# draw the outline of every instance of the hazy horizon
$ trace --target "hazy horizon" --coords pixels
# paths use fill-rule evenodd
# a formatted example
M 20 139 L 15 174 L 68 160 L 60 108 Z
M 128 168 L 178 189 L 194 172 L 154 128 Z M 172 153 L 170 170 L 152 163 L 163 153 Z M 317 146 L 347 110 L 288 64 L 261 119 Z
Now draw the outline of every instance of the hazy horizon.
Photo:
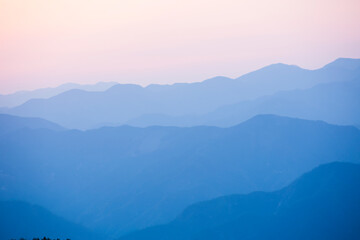
M 354 29 L 360 29 L 360 2 L 355 0 L 311 1 L 235 1 L 227 0 L 220 3 L 216 1 L 137 1 L 55 1 L 45 1 L 39 0 L 23 2 L 0 0 L 0 94 L 8 94 L 16 91 L 58 86 L 68 82 L 87 84 L 104 81 L 112 81 L 145 85 L 153 83 L 168 84 L 179 82 L 194 82 L 220 75 L 233 78 L 270 64 L 279 62 L 296 65 L 308 69 L 317 69 L 339 57 L 354 58 L 360 57 L 360 33 Z
M 276 64 L 284 64 L 286 65 L 299 67 L 303 69 L 310 70 L 315 70 L 320 69 L 327 65 L 328 64 L 333 62 L 339 59 L 360 59 L 360 57 L 356 58 L 349 58 L 340 57 L 336 58 L 331 61 L 325 63 L 318 67 L 312 68 L 307 68 L 294 64 L 288 64 L 283 62 L 271 63 L 265 65 L 260 67 L 253 70 L 249 70 L 248 72 L 245 72 L 237 76 L 231 76 L 220 75 L 212 76 L 202 79 L 194 79 L 194 81 L 172 82 L 159 83 L 153 82 L 155 83 L 128 82 L 124 81 L 124 82 L 117 81 L 117 79 L 107 80 L 109 81 L 101 81 L 79 82 L 75 81 L 65 82 L 58 84 L 46 86 L 48 85 L 46 85 L 38 87 L 26 89 L 20 89 L 7 93 L 1 93 L 0 91 L 0 95 L 4 95 L 4 96 L 22 92 L 32 91 L 37 90 L 51 88 L 55 88 L 68 85 L 94 85 L 107 83 L 126 84 L 133 84 L 138 85 L 144 87 L 146 87 L 153 84 L 166 85 L 171 85 L 179 83 L 193 83 L 202 82 L 213 78 L 220 77 L 224 77 L 234 79 L 240 77 L 249 73 L 254 72 L 265 67 L 270 66 Z

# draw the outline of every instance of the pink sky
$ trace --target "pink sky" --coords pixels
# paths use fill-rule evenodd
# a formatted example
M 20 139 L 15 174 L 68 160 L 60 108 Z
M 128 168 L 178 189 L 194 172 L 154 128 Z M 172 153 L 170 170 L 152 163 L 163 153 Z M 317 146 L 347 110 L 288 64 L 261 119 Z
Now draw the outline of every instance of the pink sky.
M 221 0 L 217 1 L 207 0 L 48 0 L 0 0 L 0 93 L 5 94 L 20 90 L 54 86 L 67 82 L 86 83 L 94 83 L 100 81 L 116 81 L 122 83 L 136 83 L 140 84 L 186 82 L 199 81 L 218 75 L 235 77 L 268 64 L 282 62 L 312 69 L 317 68 L 339 57 L 360 58 L 360 0 L 244 0 Z

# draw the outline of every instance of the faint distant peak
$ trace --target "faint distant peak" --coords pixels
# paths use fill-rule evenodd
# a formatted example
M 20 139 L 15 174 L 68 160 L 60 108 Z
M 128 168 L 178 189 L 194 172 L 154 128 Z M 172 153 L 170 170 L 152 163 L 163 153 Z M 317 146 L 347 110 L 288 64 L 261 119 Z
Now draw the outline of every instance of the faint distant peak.
M 211 83 L 213 82 L 217 82 L 224 81 L 233 80 L 233 79 L 223 76 L 215 76 L 217 77 L 213 77 L 205 80 L 203 82 Z
M 323 68 L 340 68 L 344 69 L 353 70 L 360 68 L 360 59 L 352 58 L 339 58 L 334 61 L 324 66 Z
M 52 98 L 62 96 L 74 95 L 81 94 L 89 92 L 87 91 L 82 89 L 76 88 L 72 88 L 70 89 L 58 94 L 58 95 L 53 96 Z
M 274 64 L 268 65 L 259 69 L 245 74 L 237 78 L 238 79 L 246 78 L 252 76 L 256 75 L 259 76 L 268 76 L 268 74 L 287 74 L 291 72 L 295 72 L 296 73 L 302 71 L 308 71 L 296 65 L 292 65 L 281 63 L 276 63 Z
M 302 69 L 302 68 L 296 65 L 293 65 L 281 63 L 274 63 L 276 64 L 271 64 L 260 69 L 258 70 L 278 70 L 295 69 Z
M 117 84 L 113 86 L 108 89 L 107 92 L 117 91 L 121 91 L 126 90 L 124 91 L 133 90 L 143 89 L 143 87 L 139 85 L 135 84 Z

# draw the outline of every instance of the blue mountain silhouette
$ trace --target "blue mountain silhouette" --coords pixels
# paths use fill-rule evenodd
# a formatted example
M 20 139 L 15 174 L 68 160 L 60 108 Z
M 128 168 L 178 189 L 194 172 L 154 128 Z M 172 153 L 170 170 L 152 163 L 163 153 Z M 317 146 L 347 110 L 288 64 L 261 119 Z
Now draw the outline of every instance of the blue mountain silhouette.
M 4 114 L 0 114 L 0 134 L 8 133 L 9 132 L 24 129 L 46 129 L 59 131 L 65 129 L 60 126 L 56 124 L 46 120 L 39 118 L 27 118 L 9 115 Z
M 80 90 L 71 90 L 48 99 L 33 99 L 20 106 L 10 109 L 2 109 L 4 113 L 22 116 L 43 118 L 69 128 L 85 129 L 114 124 L 120 125 L 140 116 L 150 114 L 161 114 L 173 116 L 192 115 L 202 115 L 213 111 L 222 106 L 255 99 L 281 91 L 310 88 L 321 83 L 352 80 L 360 75 L 360 59 L 339 59 L 318 70 L 307 70 L 292 65 L 274 64 L 244 75 L 236 79 L 231 79 L 223 77 L 218 77 L 197 83 L 166 85 L 151 85 L 144 88 L 138 85 L 124 84 L 116 85 L 104 92 L 88 92 Z
M 165 115 L 145 115 L 127 122 L 131 126 L 143 127 L 156 125 L 167 126 L 192 126 L 203 125 L 225 127 L 233 126 L 250 118 L 259 114 L 272 114 L 314 120 L 320 120 L 334 124 L 360 126 L 360 78 L 350 81 L 321 84 L 309 89 L 285 91 L 277 93 L 273 95 L 262 97 L 255 100 L 247 101 L 221 107 L 214 111 L 203 115 L 173 117 Z
M 53 214 L 44 208 L 39 206 L 19 201 L 0 201 L 0 239 L 17 239 L 24 238 L 28 239 L 48 237 L 52 239 L 67 239 L 80 240 L 87 239 L 91 240 L 100 239 L 105 239 L 100 236 L 79 225 L 74 224 L 64 219 Z
M 90 84 L 85 85 L 70 83 L 64 84 L 57 87 L 51 88 L 46 88 L 38 89 L 30 91 L 21 91 L 10 94 L 0 95 L 0 108 L 6 108 L 15 107 L 24 103 L 32 99 L 46 99 L 57 95 L 70 90 L 75 89 L 80 89 L 86 91 L 104 91 L 113 86 L 117 84 L 116 82 L 100 82 L 95 84 L 90 85 Z
M 232 128 L 202 127 L 185 128 L 171 127 L 159 127 L 137 128 L 126 126 L 114 128 L 109 127 L 86 131 L 69 130 L 61 131 L 52 131 L 48 129 L 24 129 L 0 135 L 0 150 L 1 154 L 0 167 L 0 199 L 18 199 L 39 204 L 57 214 L 112 237 L 116 237 L 129 231 L 171 221 L 183 208 L 193 203 L 229 194 L 244 193 L 261 190 L 272 191 L 285 186 L 302 174 L 321 164 L 336 161 L 360 162 L 360 130 L 354 127 L 335 126 L 318 121 L 310 121 L 270 115 L 260 115 Z

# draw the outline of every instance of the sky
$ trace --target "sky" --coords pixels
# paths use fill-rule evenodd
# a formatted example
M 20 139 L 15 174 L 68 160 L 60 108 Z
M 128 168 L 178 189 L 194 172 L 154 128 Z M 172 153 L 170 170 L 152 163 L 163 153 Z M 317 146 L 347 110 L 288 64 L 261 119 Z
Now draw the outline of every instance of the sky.
M 16 91 L 50 87 L 70 82 L 88 84 L 104 81 L 116 81 L 120 83 L 132 83 L 147 85 L 152 83 L 169 84 L 176 82 L 189 82 L 200 81 L 216 76 L 236 77 L 269 64 L 281 62 L 311 69 L 316 69 L 340 57 L 360 58 L 360 0 L 354 0 L 210 0 L 20 0 L 0 0 L 0 94 L 8 94 Z

